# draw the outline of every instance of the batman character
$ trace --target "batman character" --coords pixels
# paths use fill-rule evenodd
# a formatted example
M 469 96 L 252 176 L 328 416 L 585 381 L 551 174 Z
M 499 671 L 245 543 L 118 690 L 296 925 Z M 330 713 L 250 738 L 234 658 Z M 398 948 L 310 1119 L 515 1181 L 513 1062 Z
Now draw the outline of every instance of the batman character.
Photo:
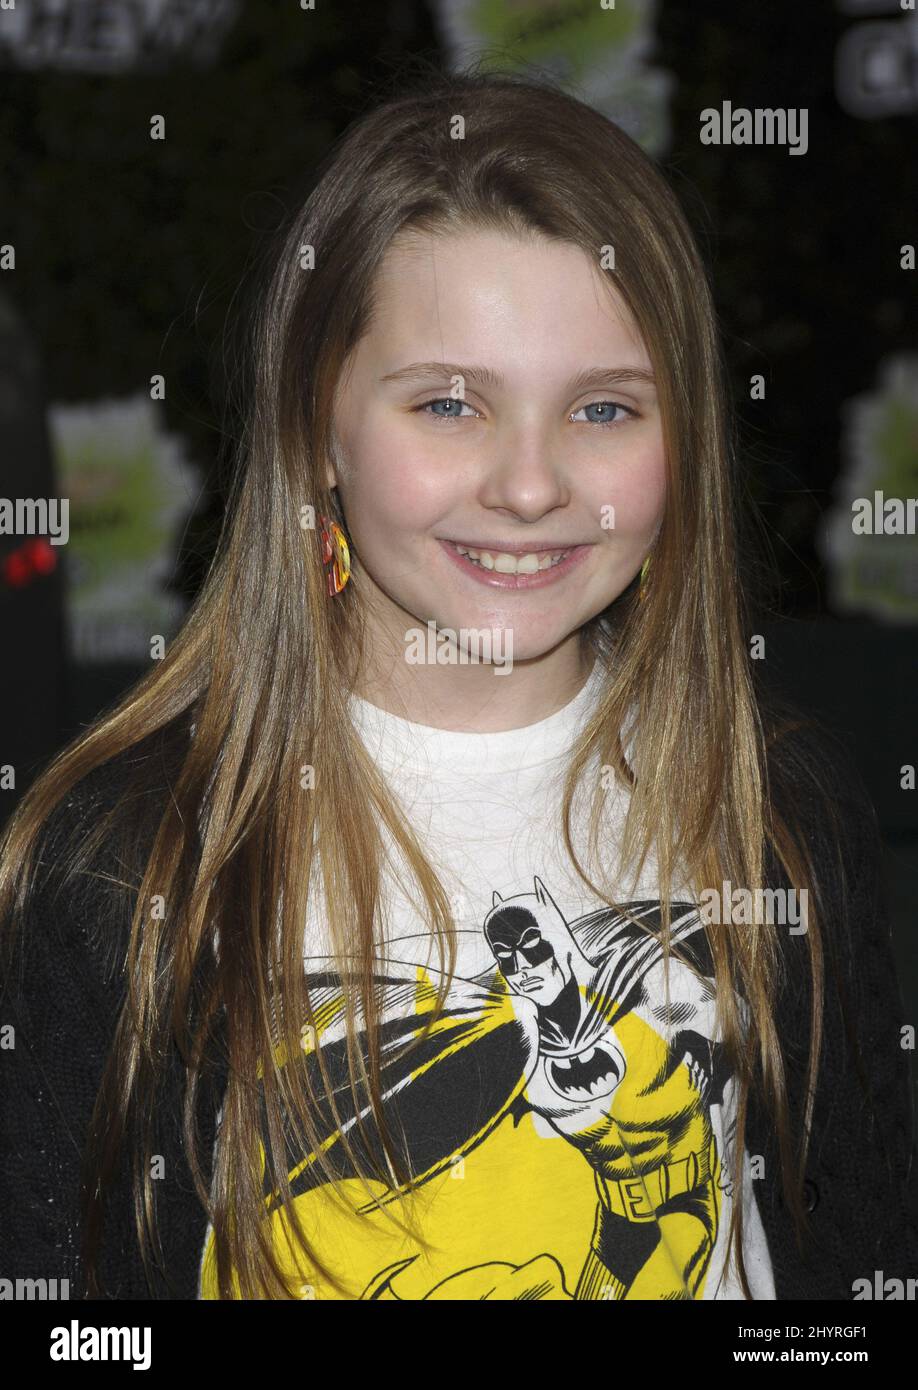
M 608 906 L 569 923 L 537 875 L 533 892 L 503 899 L 496 891 L 482 929 L 495 966 L 469 979 L 455 977 L 429 1037 L 417 1036 L 436 999 L 436 972 L 387 958 L 376 978 L 383 1105 L 388 1134 L 398 1137 L 413 1182 L 391 1188 L 376 1200 L 387 1203 L 425 1185 L 483 1144 L 508 1115 L 516 1126 L 526 1114 L 569 1144 L 592 1172 L 597 1197 L 587 1257 L 572 1287 L 550 1250 L 525 1263 L 488 1261 L 456 1270 L 425 1293 L 430 1298 L 694 1299 L 702 1296 L 720 1219 L 721 1193 L 730 1192 L 725 1161 L 734 1125 L 724 1123 L 734 1080 L 716 1035 L 713 967 L 703 925 L 694 905 L 673 904 L 670 941 L 676 951 L 664 960 L 659 902 L 629 903 L 632 918 Z M 357 1176 L 340 1140 L 345 1133 L 363 1165 L 385 1163 L 370 1104 L 356 1104 L 348 1075 L 342 977 L 333 969 L 316 971 L 311 960 L 309 979 L 316 1026 L 299 1059 L 323 1100 L 315 1117 L 325 1154 L 340 1180 Z M 294 1198 L 317 1192 L 328 1181 L 314 1157 L 290 1150 L 289 1177 Z M 363 1299 L 400 1298 L 399 1277 L 416 1256 L 380 1268 L 360 1294 Z M 316 1062 L 319 1047 L 332 1084 L 330 1105 Z M 276 1210 L 279 1199 L 265 1175 L 266 1208 Z M 359 1034 L 366 1061 L 366 1032 Z

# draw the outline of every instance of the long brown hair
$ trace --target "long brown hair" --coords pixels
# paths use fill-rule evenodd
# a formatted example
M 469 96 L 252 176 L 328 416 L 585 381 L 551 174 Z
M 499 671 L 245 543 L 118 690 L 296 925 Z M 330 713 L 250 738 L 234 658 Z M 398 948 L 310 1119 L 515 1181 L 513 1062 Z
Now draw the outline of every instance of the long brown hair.
M 178 1046 L 185 1065 L 184 1140 L 197 1189 L 214 1225 L 220 1297 L 293 1297 L 265 1234 L 264 1163 L 307 1264 L 335 1283 L 301 1228 L 288 1184 L 287 1142 L 325 1162 L 314 1120 L 317 1098 L 304 1074 L 282 1062 L 300 1055 L 304 1026 L 316 1024 L 302 962 L 302 930 L 318 866 L 327 896 L 331 954 L 352 964 L 346 994 L 350 1082 L 373 1108 L 385 1155 L 376 1172 L 352 1153 L 355 1170 L 392 1192 L 411 1180 L 383 1117 L 374 974 L 383 825 L 415 873 L 445 980 L 430 1019 L 436 1019 L 456 964 L 448 896 L 347 717 L 365 620 L 360 555 L 344 593 L 329 601 L 316 531 L 300 524 L 309 507 L 346 521 L 324 475 L 334 440 L 333 401 L 340 373 L 373 314 L 374 277 L 393 236 L 409 227 L 434 234 L 482 227 L 576 244 L 600 266 L 604 247 L 615 247 L 615 268 L 603 271 L 635 317 L 654 366 L 664 429 L 668 492 L 643 603 L 631 588 L 582 630 L 582 640 L 604 668 L 604 692 L 570 762 L 563 807 L 565 842 L 585 882 L 611 903 L 578 862 L 570 826 L 572 798 L 591 756 L 631 788 L 623 845 L 599 847 L 603 786 L 592 787 L 591 842 L 602 860 L 638 865 L 655 852 L 668 942 L 670 890 L 677 870 L 698 890 L 724 882 L 757 888 L 770 846 L 794 886 L 811 883 L 803 840 L 776 810 L 768 785 L 768 734 L 751 677 L 738 568 L 733 438 L 716 317 L 704 265 L 680 202 L 652 161 L 617 125 L 546 80 L 470 72 L 427 78 L 358 119 L 333 149 L 303 205 L 277 235 L 251 321 L 234 478 L 219 547 L 200 593 L 164 658 L 109 712 L 58 755 L 25 796 L 5 833 L 0 861 L 0 911 L 7 947 L 26 904 L 36 845 L 53 808 L 94 769 L 164 730 L 193 726 L 138 870 L 127 960 L 128 994 L 99 1094 L 84 1165 L 84 1257 L 90 1293 L 95 1292 L 102 1209 L 123 1146 L 130 1141 L 138 1238 L 146 1267 L 157 1238 L 150 1123 L 169 1050 Z M 821 1027 L 822 950 L 818 911 L 810 910 L 807 938 L 815 994 L 805 1126 L 795 1173 L 774 1002 L 780 967 L 775 928 L 763 921 L 737 932 L 709 929 L 720 1022 L 740 1087 L 734 1163 L 742 1159 L 749 1087 L 762 1084 L 779 1136 L 785 1198 L 802 1228 L 801 1186 Z M 229 1071 L 211 1189 L 203 1179 L 194 1102 L 211 1044 L 220 1034 Z M 136 802 L 123 798 L 92 830 L 97 843 L 134 817 Z M 729 1237 L 746 1297 L 751 1297 L 742 1256 L 742 1201 L 735 1201 Z M 620 737 L 630 712 L 636 714 L 634 776 Z M 749 1032 L 737 1007 L 737 989 L 749 1004 Z M 303 768 L 315 769 L 315 786 L 305 790 Z M 334 1090 L 320 1056 L 325 1092 Z

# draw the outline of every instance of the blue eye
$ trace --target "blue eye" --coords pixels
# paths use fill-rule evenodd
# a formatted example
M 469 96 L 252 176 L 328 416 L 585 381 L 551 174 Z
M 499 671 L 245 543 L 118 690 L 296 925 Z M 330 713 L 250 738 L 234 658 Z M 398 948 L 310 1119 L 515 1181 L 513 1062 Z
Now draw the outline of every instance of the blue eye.
M 593 402 L 579 409 L 583 411 L 598 410 L 605 412 L 604 418 L 588 420 L 585 422 L 602 425 L 611 425 L 623 423 L 620 419 L 610 419 L 612 410 L 625 412 L 630 416 L 635 417 L 638 413 L 629 407 L 610 401 Z M 580 411 L 576 411 L 569 417 L 573 420 Z
M 441 414 L 433 411 L 433 417 L 439 420 L 449 420 L 463 418 L 461 414 L 462 407 L 466 406 L 469 410 L 473 409 L 468 403 L 456 398 L 449 397 L 433 399 L 417 407 L 418 411 L 428 413 L 431 406 L 443 405 L 449 408 L 449 413 Z

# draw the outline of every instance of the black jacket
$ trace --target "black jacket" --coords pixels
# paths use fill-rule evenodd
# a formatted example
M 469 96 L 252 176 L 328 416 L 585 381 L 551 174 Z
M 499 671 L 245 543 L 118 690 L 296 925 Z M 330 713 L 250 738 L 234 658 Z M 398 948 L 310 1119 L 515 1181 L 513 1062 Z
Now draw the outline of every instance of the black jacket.
M 879 880 L 880 846 L 874 815 L 859 782 L 843 771 L 838 755 L 798 742 L 773 777 L 776 794 L 793 797 L 804 818 L 819 874 L 825 878 L 831 908 L 827 925 L 828 977 L 824 1041 L 806 1189 L 812 1230 L 801 1255 L 782 1197 L 774 1124 L 754 1094 L 747 1119 L 746 1152 L 764 1157 L 764 1175 L 755 1183 L 779 1299 L 852 1299 L 854 1280 L 918 1275 L 918 1242 L 914 1212 L 915 1137 L 909 1057 L 899 1038 L 904 1018 Z M 140 881 L 111 840 L 101 845 L 81 872 L 64 881 L 58 870 L 65 845 L 84 840 L 100 811 L 128 788 L 140 841 L 153 835 L 177 767 L 178 752 L 155 740 L 91 773 L 58 807 L 46 827 L 26 919 L 20 926 L 15 964 L 0 988 L 0 1026 L 14 1024 L 16 1046 L 0 1048 L 0 1277 L 70 1279 L 70 1298 L 81 1297 L 85 1286 L 79 1253 L 78 1159 L 126 990 L 123 967 L 134 894 L 117 891 L 117 880 Z M 180 1138 L 182 1064 L 174 1046 L 165 1101 L 156 1117 L 158 1147 L 167 1178 L 154 1184 L 166 1270 L 148 1287 L 138 1251 L 127 1168 L 108 1203 L 100 1274 L 107 1297 L 115 1298 L 194 1298 L 207 1217 L 194 1191 Z M 792 1119 L 798 1132 L 809 1035 L 810 988 L 803 937 L 781 932 L 789 970 L 778 1004 L 778 1026 L 787 1061 Z M 807 759 L 823 759 L 843 828 L 840 841 L 830 834 L 824 809 L 800 772 Z M 209 1162 L 220 1087 L 201 1111 L 202 1153 Z M 847 1022 L 859 1042 L 872 1106 L 860 1087 Z M 769 882 L 782 882 L 772 863 Z

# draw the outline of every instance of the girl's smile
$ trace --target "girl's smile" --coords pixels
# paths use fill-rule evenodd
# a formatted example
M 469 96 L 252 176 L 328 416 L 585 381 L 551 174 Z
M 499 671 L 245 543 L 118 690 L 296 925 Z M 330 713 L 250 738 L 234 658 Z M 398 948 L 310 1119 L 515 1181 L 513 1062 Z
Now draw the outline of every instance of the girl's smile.
M 591 544 L 579 545 L 566 549 L 528 550 L 521 546 L 518 554 L 512 554 L 506 550 L 474 549 L 460 546 L 451 541 L 441 540 L 442 547 L 454 565 L 477 582 L 493 588 L 505 590 L 519 590 L 540 589 L 559 581 L 579 567 L 593 548 Z

